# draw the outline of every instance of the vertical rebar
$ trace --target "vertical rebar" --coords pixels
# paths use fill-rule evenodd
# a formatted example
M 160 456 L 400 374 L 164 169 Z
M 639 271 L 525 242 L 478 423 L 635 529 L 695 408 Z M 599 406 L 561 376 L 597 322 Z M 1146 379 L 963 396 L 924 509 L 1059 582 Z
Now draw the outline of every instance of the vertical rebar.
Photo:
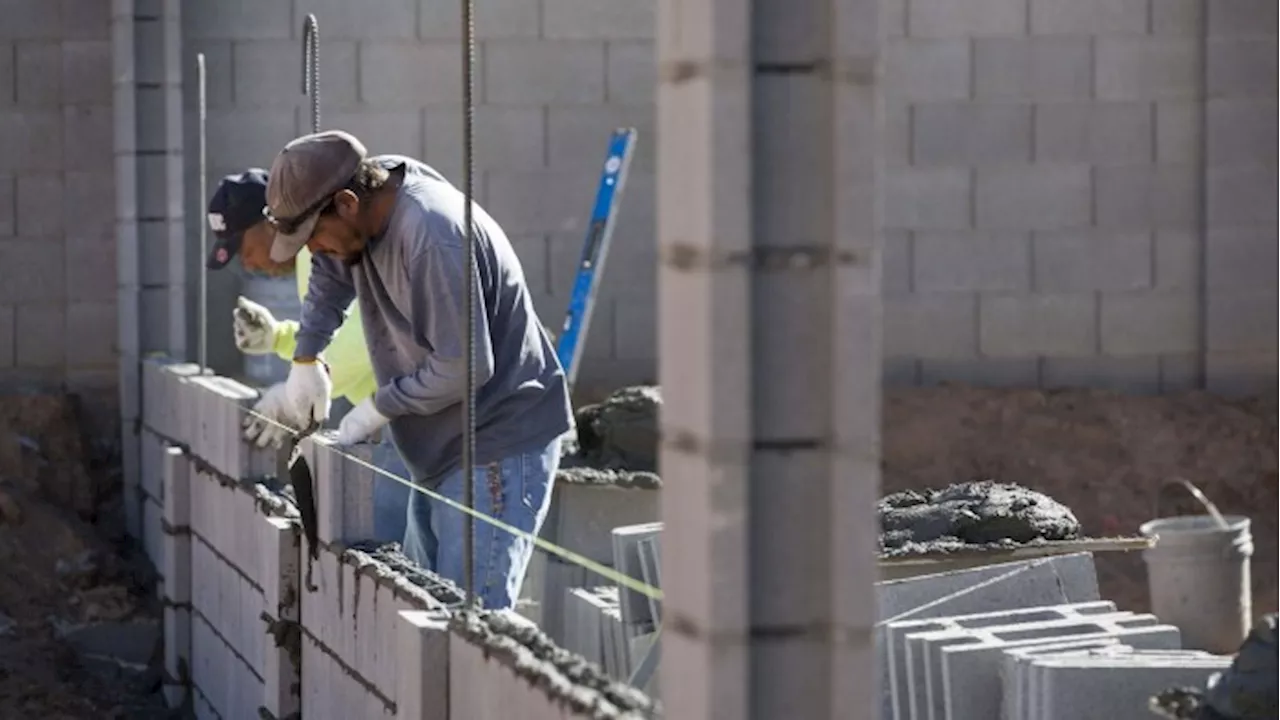
M 466 374 L 463 413 L 462 469 L 464 480 L 464 502 L 469 511 L 475 509 L 475 437 L 476 387 L 475 366 L 476 356 L 475 317 L 477 306 L 477 286 L 476 255 L 472 208 L 474 184 L 473 144 L 475 33 L 472 0 L 462 0 L 463 62 L 463 134 L 464 220 L 466 236 L 466 288 L 467 296 L 465 304 Z M 477 601 L 474 594 L 474 518 L 469 512 L 465 518 L 464 569 L 468 605 Z
M 318 29 L 318 22 L 314 14 L 308 14 L 304 22 L 303 37 L 302 94 L 309 96 L 310 102 L 312 134 L 320 132 L 319 86 Z
M 207 258 L 208 254 L 207 219 L 202 217 L 199 223 L 200 258 L 199 267 L 199 285 L 198 361 L 202 370 L 208 367 L 207 348 L 208 326 L 208 303 Z M 198 99 L 199 185 L 200 203 L 208 202 L 207 183 L 207 88 L 205 55 L 200 53 L 196 55 L 197 69 Z

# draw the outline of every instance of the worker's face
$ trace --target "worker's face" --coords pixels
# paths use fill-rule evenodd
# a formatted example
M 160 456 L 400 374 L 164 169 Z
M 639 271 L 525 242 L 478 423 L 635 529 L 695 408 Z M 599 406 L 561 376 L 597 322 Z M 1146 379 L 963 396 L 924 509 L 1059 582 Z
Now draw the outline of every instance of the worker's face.
M 321 213 L 307 246 L 312 252 L 327 255 L 350 265 L 358 264 L 367 240 L 360 223 L 362 204 L 354 192 L 344 189 L 336 194 L 333 203 Z
M 285 276 L 295 268 L 293 258 L 284 263 L 273 262 L 270 258 L 270 250 L 275 234 L 270 224 L 265 219 L 246 230 L 243 234 L 239 254 L 241 263 L 245 270 L 270 276 Z

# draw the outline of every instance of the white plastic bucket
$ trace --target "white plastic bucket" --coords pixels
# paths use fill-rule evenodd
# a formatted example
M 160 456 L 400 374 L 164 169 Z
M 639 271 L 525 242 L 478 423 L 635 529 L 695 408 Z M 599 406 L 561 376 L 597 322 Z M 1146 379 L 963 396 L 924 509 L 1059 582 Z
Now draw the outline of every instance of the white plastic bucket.
M 1250 563 L 1253 549 L 1249 518 L 1241 516 L 1224 516 L 1225 528 L 1210 514 L 1157 519 L 1140 526 L 1141 535 L 1157 538 L 1156 546 L 1144 552 L 1152 610 L 1158 618 L 1181 629 L 1184 647 L 1222 654 L 1235 654 L 1251 626 L 1252 617 Z
M 297 320 L 300 315 L 301 304 L 297 294 L 297 279 L 292 275 L 283 277 L 269 278 L 255 276 L 245 277 L 242 281 L 241 293 L 247 298 L 267 308 L 278 319 L 288 319 Z M 250 382 L 259 386 L 265 386 L 283 381 L 287 377 L 289 365 L 273 353 L 264 355 L 243 355 L 245 375 Z

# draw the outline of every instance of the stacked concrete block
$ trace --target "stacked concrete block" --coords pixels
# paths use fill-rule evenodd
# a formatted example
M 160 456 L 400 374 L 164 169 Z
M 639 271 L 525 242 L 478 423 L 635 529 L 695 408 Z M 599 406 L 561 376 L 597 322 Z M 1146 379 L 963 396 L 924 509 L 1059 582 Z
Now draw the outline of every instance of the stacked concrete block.
M 657 521 L 659 514 L 660 490 L 632 488 L 558 480 L 553 491 L 552 503 L 540 534 L 547 541 L 609 567 L 615 567 L 611 533 L 613 528 Z M 558 556 L 536 550 L 528 569 L 521 595 L 530 601 L 522 611 L 558 642 L 564 639 L 563 617 L 565 593 L 571 588 L 600 582 L 601 578 L 589 578 L 590 573 Z
M 190 687 L 191 657 L 191 596 L 192 570 L 190 516 L 190 485 L 192 472 L 189 460 L 178 447 L 165 447 L 163 465 L 164 502 L 163 523 L 164 536 L 163 597 L 165 696 L 170 707 L 178 707 Z
M 1042 655 L 1067 654 L 1096 649 L 1120 647 L 1119 641 L 1113 637 L 1088 639 L 1074 639 L 1051 642 L 1032 646 L 1004 649 L 1000 672 L 1001 694 L 1001 710 L 1000 717 L 1004 720 L 1011 720 L 1025 717 L 1024 700 L 1029 694 L 1025 674 L 1018 668 L 1021 664 Z
M 1208 655 L 1199 651 L 1164 652 L 1112 652 L 1096 651 L 1091 654 L 1049 655 L 1032 659 L 1022 667 L 1030 676 L 1028 683 L 1030 694 L 1024 706 L 1032 711 L 1023 717 L 1039 720 L 1111 720 L 1118 718 L 1139 720 L 1150 716 L 1148 702 L 1151 697 L 1170 687 L 1204 687 L 1210 675 L 1230 667 L 1231 657 Z
M 317 526 L 318 539 L 322 547 L 332 543 L 342 545 L 373 538 L 373 486 L 376 472 L 367 466 L 372 460 L 372 445 L 364 444 L 339 448 L 333 441 L 333 431 L 320 431 L 306 438 L 299 447 L 311 470 L 318 519 Z
M 572 588 L 566 598 L 565 617 L 566 638 L 564 647 L 601 667 L 612 679 L 624 681 L 629 677 L 631 670 L 631 640 L 623 622 L 617 586 L 588 588 Z
M 908 664 L 906 638 L 913 634 L 951 630 L 961 630 L 1000 626 L 1020 622 L 1029 622 L 1115 612 L 1115 603 L 1104 601 L 1055 606 L 1018 608 L 997 612 L 918 620 L 891 622 L 884 626 L 881 633 L 888 663 L 887 667 L 886 684 L 891 690 L 891 714 L 885 717 L 907 717 L 911 693 L 917 688 L 910 679 L 917 677 L 923 679 L 923 660 L 919 667 L 911 668 Z
M 275 453 L 268 450 L 260 450 L 244 441 L 242 435 L 242 423 L 246 411 L 258 397 L 257 391 L 231 379 L 217 376 L 200 376 L 192 379 L 189 383 L 200 391 L 195 394 L 199 409 L 198 429 L 193 439 L 192 452 L 204 462 L 208 468 L 225 477 L 237 480 L 275 473 Z
M 658 522 L 615 528 L 612 533 L 615 569 L 625 576 L 642 582 L 645 577 L 658 577 L 657 564 L 651 565 L 646 569 L 644 560 L 654 561 L 658 559 L 652 552 L 653 542 L 661 533 L 663 524 Z M 619 600 L 623 624 L 626 628 L 628 645 L 635 637 L 652 631 L 658 620 L 653 614 L 654 606 L 648 596 L 629 588 L 619 587 Z M 641 546 L 646 549 L 642 558 Z
M 1034 647 L 1044 642 L 1043 639 L 1015 635 L 1007 638 L 998 637 L 975 645 L 963 645 L 942 648 L 943 691 L 947 698 L 948 717 L 977 719 L 995 717 L 1002 707 L 1002 656 L 1005 650 L 1022 647 Z M 1177 650 L 1181 644 L 1180 633 L 1171 625 L 1149 624 L 1150 618 L 1141 618 L 1132 626 L 1121 625 L 1114 629 L 1107 628 L 1101 633 L 1079 636 L 1079 639 L 1107 640 L 1146 650 Z M 1068 628 L 1067 637 L 1075 637 L 1076 628 Z

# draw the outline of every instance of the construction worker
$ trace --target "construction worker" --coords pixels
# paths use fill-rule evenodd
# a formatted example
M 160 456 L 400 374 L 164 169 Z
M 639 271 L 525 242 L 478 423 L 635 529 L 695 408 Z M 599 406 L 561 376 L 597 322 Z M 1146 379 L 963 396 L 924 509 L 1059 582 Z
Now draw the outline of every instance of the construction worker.
M 284 276 L 296 268 L 293 260 L 277 264 L 269 259 L 274 230 L 264 217 L 267 172 L 258 168 L 222 178 L 209 203 L 207 218 L 215 239 L 206 263 L 209 270 L 221 270 L 237 255 L 244 270 L 268 276 Z M 343 322 L 326 354 L 336 396 L 347 398 L 354 406 L 372 395 L 377 386 L 365 345 L 358 313 Z M 279 320 L 266 308 L 241 296 L 234 311 L 233 330 L 237 349 L 249 355 L 275 354 L 287 361 L 293 357 L 298 323 L 292 320 Z M 374 487 L 374 539 L 385 542 L 404 542 L 410 488 L 406 485 L 378 475 Z M 259 417 L 263 416 L 294 428 L 304 424 L 286 415 L 283 382 L 267 389 L 253 410 L 258 414 L 245 417 L 245 438 L 261 447 L 281 447 L 290 432 Z M 389 438 L 375 446 L 372 460 L 378 467 L 398 477 L 408 477 L 404 465 Z M 296 265 L 297 288 L 300 299 L 306 294 L 310 272 L 309 251 L 303 250 Z M 418 541 L 431 543 L 430 537 Z
M 535 536 L 545 519 L 560 458 L 560 439 L 573 425 L 565 374 L 537 314 L 518 258 L 500 225 L 473 202 L 471 234 L 465 230 L 465 196 L 442 177 L 414 161 L 369 157 L 363 144 L 347 132 L 331 131 L 300 137 L 286 145 L 273 162 L 267 189 L 268 216 L 276 229 L 270 259 L 285 263 L 306 247 L 312 250 L 312 271 L 285 393 L 291 415 L 320 422 L 329 414 L 331 378 L 317 359 L 342 324 L 348 304 L 357 299 L 378 389 L 340 420 L 337 443 L 356 443 L 387 426 L 414 480 L 453 502 L 462 504 L 467 482 L 474 487 L 475 511 Z M 474 523 L 472 586 L 485 607 L 512 608 L 534 547 L 530 540 L 478 519 Z M 436 572 L 464 585 L 466 515 L 448 503 L 416 493 L 411 496 L 408 537 L 417 525 L 428 524 L 437 542 Z M 465 478 L 461 455 L 468 351 L 473 353 L 476 382 L 474 476 Z M 476 300 L 473 314 L 467 318 L 468 235 L 474 235 Z M 474 323 L 474 347 L 467 347 L 464 322 Z

